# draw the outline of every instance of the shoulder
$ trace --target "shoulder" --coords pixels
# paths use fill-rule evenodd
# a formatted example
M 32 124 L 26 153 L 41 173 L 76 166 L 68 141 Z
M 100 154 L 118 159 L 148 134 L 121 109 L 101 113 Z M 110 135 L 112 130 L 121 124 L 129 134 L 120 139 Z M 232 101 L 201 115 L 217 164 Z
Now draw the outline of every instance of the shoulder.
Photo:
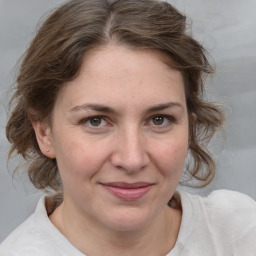
M 33 216 L 31 216 L 22 224 L 7 237 L 0 246 L 0 256 L 7 256 L 26 255 L 30 256 L 29 249 L 31 252 L 31 244 L 33 244 L 36 239 L 37 233 L 33 224 Z M 39 252 L 38 255 L 42 255 Z
M 203 201 L 206 209 L 209 214 L 209 220 L 216 226 L 211 229 L 217 230 L 217 232 L 221 232 L 225 236 L 230 236 L 230 242 L 233 246 L 233 250 L 241 255 L 245 255 L 245 251 L 249 253 L 255 252 L 256 248 L 255 240 L 256 234 L 256 203 L 253 199 L 246 195 L 238 192 L 226 190 L 220 190 L 212 192 L 207 198 L 206 197 Z
M 223 220 L 234 232 L 241 232 L 241 230 L 249 230 L 249 229 L 254 231 L 256 236 L 256 203 L 253 199 L 246 195 L 239 192 L 232 191 L 226 190 L 218 190 L 213 192 L 207 197 L 203 199 L 203 203 L 208 212 L 214 217 L 215 215 L 219 220 Z
M 201 242 L 198 245 L 197 241 L 203 241 L 205 250 L 211 251 L 212 255 L 254 255 L 256 248 L 255 238 L 256 236 L 256 203 L 253 199 L 246 195 L 238 192 L 226 190 L 216 190 L 206 197 L 204 197 L 197 195 L 192 195 L 183 191 L 179 191 L 181 199 L 182 211 L 182 222 L 180 230 L 179 239 L 182 248 L 192 249 L 201 251 L 203 250 Z
M 207 197 L 202 199 L 201 201 L 204 208 L 211 218 L 216 220 L 225 222 L 227 226 L 234 231 L 238 231 L 242 229 L 246 229 L 248 226 L 252 227 L 253 225 L 256 233 L 256 203 L 253 199 L 246 195 L 239 192 L 227 190 L 218 190 L 213 192 Z
M 35 211 L 28 219 L 9 235 L 6 239 L 0 246 L 0 256 L 52 256 L 50 255 L 58 256 L 71 255 L 82 256 L 83 254 L 74 247 L 59 231 L 51 222 L 49 219 L 48 214 L 46 208 L 46 204 L 48 211 L 49 202 L 49 198 L 51 202 L 51 198 L 42 197 L 39 201 Z
M 256 248 L 255 245 L 256 229 L 256 201 L 243 193 L 227 190 L 216 190 L 206 197 L 202 197 L 197 195 L 191 195 L 185 192 L 181 192 L 181 198 L 184 199 L 187 208 L 192 208 L 198 216 L 198 222 L 200 222 L 199 226 L 203 226 L 207 227 L 208 231 L 216 236 L 221 237 L 230 243 L 237 245 L 242 241 L 244 245 L 250 243 L 250 248 Z
M 203 198 L 203 201 L 206 207 L 213 208 L 219 208 L 228 210 L 241 209 L 247 209 L 256 210 L 256 203 L 253 199 L 246 195 L 242 193 L 236 191 L 226 190 L 216 190 L 211 193 L 208 197 Z
M 28 256 L 33 255 L 37 255 L 39 256 L 44 255 L 48 248 L 42 248 L 48 243 L 45 243 L 47 236 L 44 229 L 48 226 L 47 221 L 48 217 L 44 205 L 44 198 L 41 198 L 37 206 L 35 213 L 31 215 L 28 219 L 12 232 L 3 242 L 0 246 L 0 256 L 18 256 L 24 255 Z
M 227 224 L 232 222 L 232 226 L 236 225 L 246 225 L 246 223 L 255 223 L 256 227 L 256 201 L 250 197 L 242 193 L 234 191 L 228 190 L 217 190 L 210 193 L 207 197 L 203 197 L 196 195 L 191 195 L 187 193 L 186 194 L 187 201 L 190 201 L 192 205 L 194 204 L 197 209 L 208 216 L 208 218 L 216 219 L 219 222 L 224 220 Z
M 256 201 L 247 195 L 236 191 L 226 190 L 216 190 L 210 193 L 208 196 L 204 197 L 197 195 L 193 195 L 183 191 L 179 191 L 182 201 L 182 205 L 187 207 L 188 203 L 191 206 L 198 207 L 200 206 L 205 209 L 213 212 L 228 213 L 231 211 L 237 210 L 243 212 L 243 211 L 250 212 L 256 212 Z

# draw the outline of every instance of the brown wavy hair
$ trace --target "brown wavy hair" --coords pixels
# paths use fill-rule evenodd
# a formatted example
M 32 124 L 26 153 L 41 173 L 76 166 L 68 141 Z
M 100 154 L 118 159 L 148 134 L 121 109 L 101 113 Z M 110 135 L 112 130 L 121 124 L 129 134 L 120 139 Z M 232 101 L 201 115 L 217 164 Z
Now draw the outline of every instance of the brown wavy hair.
M 157 50 L 165 55 L 170 61 L 172 67 L 180 71 L 183 75 L 187 105 L 190 118 L 190 143 L 189 147 L 190 157 L 187 169 L 191 176 L 200 181 L 197 186 L 205 186 L 213 179 L 215 171 L 215 164 L 213 158 L 206 148 L 207 143 L 222 124 L 224 119 L 224 115 L 217 105 L 204 100 L 204 87 L 203 78 L 205 74 L 213 73 L 213 69 L 207 59 L 205 49 L 187 32 L 186 23 L 186 17 L 168 3 L 155 0 L 72 0 L 62 5 L 51 14 L 40 27 L 25 54 L 17 76 L 15 92 L 10 103 L 11 112 L 6 129 L 6 135 L 12 145 L 10 150 L 9 157 L 15 152 L 22 155 L 28 164 L 28 176 L 36 188 L 47 190 L 62 191 L 62 186 L 56 160 L 48 158 L 42 154 L 39 148 L 32 125 L 30 120 L 49 120 L 59 91 L 65 82 L 73 80 L 78 74 L 85 54 L 90 49 L 111 43 L 138 48 L 144 48 Z M 192 113 L 196 114 L 196 120 L 192 121 Z

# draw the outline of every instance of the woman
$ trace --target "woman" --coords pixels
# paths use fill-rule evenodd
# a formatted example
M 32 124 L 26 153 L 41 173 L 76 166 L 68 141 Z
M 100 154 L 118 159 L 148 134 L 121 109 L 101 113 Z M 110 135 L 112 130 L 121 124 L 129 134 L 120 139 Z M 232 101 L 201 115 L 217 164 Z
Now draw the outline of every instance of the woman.
M 17 80 L 17 89 L 12 101 L 14 106 L 6 128 L 7 137 L 12 144 L 11 153 L 18 152 L 28 161 L 28 174 L 35 187 L 47 191 L 50 196 L 41 198 L 34 214 L 5 240 L 0 248 L 0 255 L 138 255 L 253 255 L 256 249 L 254 241 L 256 233 L 256 204 L 252 199 L 239 193 L 227 191 L 215 191 L 207 199 L 176 190 L 182 175 L 185 160 L 189 154 L 184 177 L 192 176 L 187 182 L 197 181 L 197 186 L 206 186 L 214 177 L 215 163 L 204 145 L 222 125 L 224 117 L 220 109 L 214 104 L 203 100 L 203 75 L 213 72 L 202 46 L 186 33 L 185 17 L 168 3 L 151 0 L 134 1 L 130 0 L 109 1 L 105 0 L 72 0 L 61 6 L 42 25 L 26 53 Z

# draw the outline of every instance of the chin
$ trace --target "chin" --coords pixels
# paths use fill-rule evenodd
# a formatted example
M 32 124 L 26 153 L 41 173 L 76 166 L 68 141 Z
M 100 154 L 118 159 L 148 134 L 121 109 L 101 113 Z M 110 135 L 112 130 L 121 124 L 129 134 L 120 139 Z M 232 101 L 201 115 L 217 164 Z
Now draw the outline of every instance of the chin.
M 108 216 L 108 227 L 116 231 L 124 231 L 128 232 L 137 231 L 143 229 L 152 221 L 153 217 L 154 216 L 150 216 L 150 214 L 146 212 L 141 209 L 127 209 L 123 211 L 118 211 L 113 214 L 112 216 Z

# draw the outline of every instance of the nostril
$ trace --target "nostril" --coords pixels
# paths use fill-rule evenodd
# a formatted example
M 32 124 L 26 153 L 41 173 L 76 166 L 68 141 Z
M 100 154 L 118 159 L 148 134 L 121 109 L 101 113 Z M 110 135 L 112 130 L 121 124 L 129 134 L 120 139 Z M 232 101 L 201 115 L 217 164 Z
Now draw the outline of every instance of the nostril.
M 147 156 L 145 156 L 141 155 L 141 156 L 136 158 L 132 157 L 128 157 L 119 155 L 116 155 L 112 157 L 111 161 L 112 163 L 117 169 L 126 171 L 127 172 L 137 172 L 144 169 L 147 165 L 149 161 L 148 160 Z
M 146 143 L 145 143 L 143 135 L 137 129 L 137 127 L 128 127 L 126 126 L 118 135 L 113 153 L 111 156 L 111 161 L 114 166 L 120 170 L 124 170 L 128 172 L 136 172 L 141 170 L 149 163 L 149 158 L 146 152 L 145 147 Z

